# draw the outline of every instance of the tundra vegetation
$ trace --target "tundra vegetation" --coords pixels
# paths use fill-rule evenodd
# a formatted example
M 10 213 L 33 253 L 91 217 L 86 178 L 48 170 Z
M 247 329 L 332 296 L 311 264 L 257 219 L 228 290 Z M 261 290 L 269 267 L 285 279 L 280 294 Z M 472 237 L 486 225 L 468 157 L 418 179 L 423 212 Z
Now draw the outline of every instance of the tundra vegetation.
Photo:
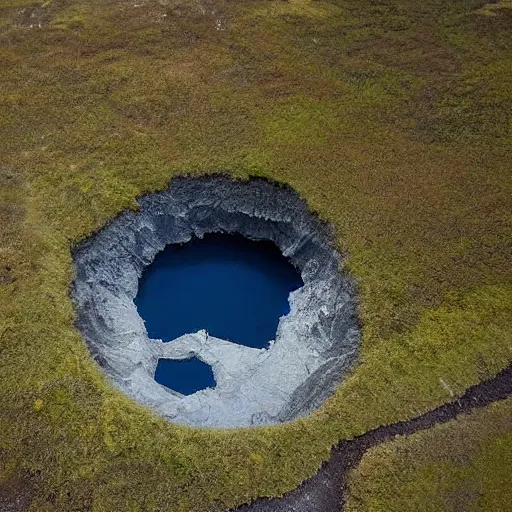
M 347 512 L 382 510 L 391 512 L 407 510 L 446 512 L 460 510 L 472 512 L 509 510 L 512 499 L 512 493 L 509 482 L 512 469 L 512 398 L 496 402 L 469 415 L 463 415 L 445 424 L 382 444 L 367 451 L 358 467 L 349 473 L 349 491 L 345 508 Z
M 0 504 L 14 498 L 29 511 L 221 511 L 260 496 L 279 496 L 313 474 L 337 441 L 354 437 L 380 425 L 408 419 L 441 405 L 510 364 L 512 357 L 511 177 L 512 157 L 512 12 L 508 2 L 421 0 L 246 0 L 234 2 L 219 0 L 0 0 L 1 263 L 0 269 Z M 115 391 L 92 359 L 74 325 L 75 313 L 68 291 L 73 278 L 71 247 L 126 208 L 136 208 L 138 195 L 165 188 L 174 175 L 226 172 L 238 177 L 261 176 L 292 185 L 319 215 L 333 224 L 349 270 L 358 279 L 363 333 L 361 360 L 333 397 L 309 417 L 275 427 L 219 431 L 187 428 L 169 423 Z M 439 465 L 437 451 L 450 431 L 465 434 L 467 424 L 457 422 L 403 441 L 417 454 L 413 461 L 392 449 L 386 460 L 407 465 L 408 487 L 400 494 L 393 466 L 384 476 L 398 499 L 415 486 L 434 495 L 432 467 L 455 480 L 453 465 Z M 511 438 L 493 426 L 498 405 L 473 424 L 481 451 L 456 459 L 466 482 L 476 482 L 483 467 L 492 468 L 497 479 L 503 477 Z M 353 490 L 365 497 L 381 484 L 372 479 L 362 489 L 354 479 Z M 361 471 L 382 454 L 379 450 L 368 454 Z M 383 496 L 375 507 L 385 507 L 391 497 Z

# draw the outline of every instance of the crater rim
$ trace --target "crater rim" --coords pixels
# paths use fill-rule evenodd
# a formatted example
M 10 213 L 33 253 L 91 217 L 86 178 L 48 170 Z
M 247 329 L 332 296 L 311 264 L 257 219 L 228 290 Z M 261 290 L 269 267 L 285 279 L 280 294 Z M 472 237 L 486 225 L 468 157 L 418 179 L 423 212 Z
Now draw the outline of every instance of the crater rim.
M 168 188 L 138 198 L 139 210 L 122 212 L 98 231 L 77 245 L 73 252 L 76 277 L 71 290 L 77 313 L 76 325 L 84 338 L 93 357 L 115 386 L 140 404 L 148 406 L 170 421 L 194 426 L 224 428 L 277 424 L 293 420 L 311 413 L 329 397 L 358 358 L 360 343 L 360 329 L 356 311 L 356 287 L 354 279 L 342 268 L 343 258 L 336 248 L 333 228 L 310 211 L 305 201 L 291 187 L 262 178 L 236 179 L 224 174 L 201 176 L 181 176 L 173 178 Z M 290 312 L 280 319 L 275 339 L 267 349 L 255 349 L 210 336 L 201 331 L 187 334 L 167 343 L 149 338 L 133 301 L 142 272 L 168 244 L 185 243 L 194 237 L 216 232 L 237 233 L 252 240 L 271 240 L 300 272 L 304 285 L 289 294 Z M 212 367 L 217 386 L 185 396 L 178 396 L 157 383 L 153 377 L 159 359 L 184 359 L 196 356 Z

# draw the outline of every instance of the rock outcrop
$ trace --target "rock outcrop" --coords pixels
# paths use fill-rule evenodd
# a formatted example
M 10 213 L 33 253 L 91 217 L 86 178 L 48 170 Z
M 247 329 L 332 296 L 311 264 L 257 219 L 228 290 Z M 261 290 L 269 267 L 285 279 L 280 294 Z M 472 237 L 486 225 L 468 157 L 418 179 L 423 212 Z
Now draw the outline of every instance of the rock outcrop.
M 285 422 L 309 413 L 330 395 L 357 358 L 360 341 L 359 329 L 355 311 L 355 286 L 349 275 L 341 271 L 341 257 L 335 248 L 331 229 L 308 210 L 306 203 L 290 188 L 259 179 L 240 181 L 224 176 L 198 178 L 184 177 L 174 179 L 167 190 L 142 197 L 139 201 L 140 210 L 123 212 L 108 225 L 85 241 L 74 252 L 76 276 L 72 291 L 77 310 L 77 325 L 96 360 L 118 388 L 137 401 L 152 408 L 171 421 L 192 425 L 224 428 Z M 168 343 L 148 338 L 144 323 L 133 303 L 142 271 L 166 245 L 182 243 L 211 232 L 239 233 L 254 240 L 272 240 L 301 273 L 304 285 L 289 295 L 290 313 L 280 319 L 275 339 L 270 342 L 268 349 L 254 349 L 209 336 L 203 331 L 188 334 Z M 184 359 L 195 356 L 213 367 L 216 386 L 185 397 L 154 382 L 154 373 L 159 358 Z

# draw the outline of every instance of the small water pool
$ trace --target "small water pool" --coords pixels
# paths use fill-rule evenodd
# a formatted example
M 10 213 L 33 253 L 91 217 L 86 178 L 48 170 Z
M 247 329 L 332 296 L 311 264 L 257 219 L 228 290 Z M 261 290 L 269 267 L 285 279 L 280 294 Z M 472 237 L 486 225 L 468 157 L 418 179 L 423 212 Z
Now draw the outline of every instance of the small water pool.
M 289 312 L 288 294 L 303 285 L 300 274 L 273 243 L 268 241 L 253 241 L 239 235 L 214 233 L 206 235 L 203 239 L 195 239 L 183 245 L 171 244 L 164 249 L 146 269 L 139 283 L 139 289 L 135 301 L 139 313 L 144 321 L 150 338 L 170 341 L 182 335 L 204 329 L 211 335 L 250 347 L 263 348 L 275 337 L 279 318 Z
M 216 385 L 212 369 L 209 365 L 195 357 L 189 359 L 183 360 L 159 359 L 155 374 L 155 381 L 163 385 L 184 395 L 189 395 L 206 388 L 215 386 Z

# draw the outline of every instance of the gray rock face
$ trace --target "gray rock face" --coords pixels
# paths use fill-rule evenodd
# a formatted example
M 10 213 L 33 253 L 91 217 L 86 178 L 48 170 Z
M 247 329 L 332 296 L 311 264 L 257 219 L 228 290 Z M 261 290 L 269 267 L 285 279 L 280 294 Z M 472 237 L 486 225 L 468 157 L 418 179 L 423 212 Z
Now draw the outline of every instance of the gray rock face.
M 77 325 L 96 360 L 118 388 L 137 401 L 152 408 L 171 421 L 190 425 L 226 428 L 277 423 L 292 420 L 317 408 L 331 393 L 357 358 L 360 338 L 355 309 L 355 287 L 351 278 L 340 271 L 341 257 L 334 247 L 331 230 L 309 211 L 306 204 L 292 189 L 262 180 L 239 181 L 223 176 L 201 178 L 177 177 L 167 190 L 142 197 L 139 212 L 126 211 L 79 246 L 74 253 L 76 276 L 72 291 L 78 314 Z M 167 343 L 149 338 L 134 303 L 142 271 L 167 244 L 185 242 L 210 232 L 238 233 L 254 240 L 272 240 L 301 272 L 304 286 L 289 294 L 290 313 L 280 318 L 276 336 L 267 349 L 255 349 L 210 336 L 204 331 L 187 334 Z M 153 378 L 159 358 L 186 359 L 194 356 L 212 366 L 217 386 L 185 396 L 158 384 Z

